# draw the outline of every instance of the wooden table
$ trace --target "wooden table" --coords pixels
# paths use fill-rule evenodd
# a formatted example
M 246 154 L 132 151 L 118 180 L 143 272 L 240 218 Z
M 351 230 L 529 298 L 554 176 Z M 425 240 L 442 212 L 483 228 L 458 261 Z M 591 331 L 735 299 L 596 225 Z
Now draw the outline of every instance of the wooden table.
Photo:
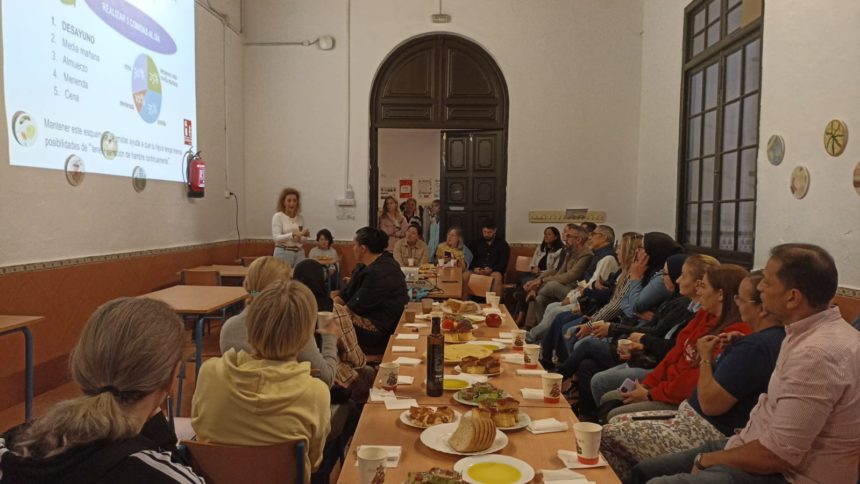
M 248 267 L 239 265 L 220 265 L 216 264 L 214 265 L 193 267 L 185 270 L 204 271 L 218 271 L 222 278 L 240 278 L 244 279 L 248 273 Z
M 420 277 L 424 282 L 420 284 L 415 283 L 416 287 L 429 288 L 434 288 L 427 296 L 433 299 L 458 299 L 462 297 L 463 280 L 462 277 L 463 270 L 458 267 L 449 267 L 447 268 L 437 267 L 434 275 L 421 275 Z
M 247 297 L 247 293 L 243 287 L 219 286 L 201 286 L 179 285 L 139 296 L 163 301 L 171 306 L 178 314 L 196 316 L 197 320 L 194 333 L 195 341 L 195 372 L 199 372 L 199 368 L 202 363 L 202 335 L 205 316 L 220 310 L 240 301 Z
M 338 482 L 353 483 L 358 481 L 355 450 L 360 445 L 397 445 L 403 447 L 399 467 L 386 469 L 386 482 L 403 482 L 408 472 L 428 470 L 435 466 L 450 468 L 462 457 L 433 451 L 419 441 L 421 430 L 404 425 L 399 420 L 400 410 L 387 411 L 382 402 L 369 402 L 364 408 Z M 516 371 L 521 365 L 508 363 L 502 360 L 502 375 L 490 378 L 490 383 L 506 391 L 519 401 L 522 410 L 535 420 L 552 417 L 571 424 L 569 431 L 534 435 L 524 429 L 507 432 L 509 443 L 499 454 L 517 457 L 527 462 L 536 470 L 562 468 L 563 464 L 556 454 L 557 450 L 577 450 L 572 425 L 578 421 L 565 400 L 554 405 L 538 400 L 524 400 L 520 392 L 521 387 L 541 388 L 540 376 L 517 376 Z M 415 377 L 413 385 L 398 386 L 396 393 L 398 397 L 415 398 L 419 404 L 448 405 L 464 414 L 473 408 L 459 403 L 452 399 L 453 392 L 444 392 L 442 397 L 428 397 L 423 384 L 426 377 L 426 366 L 424 362 L 414 367 L 400 365 L 400 373 Z M 400 356 L 421 358 L 426 349 L 426 335 L 430 333 L 429 323 L 427 328 L 419 328 L 419 340 L 397 340 L 392 337 L 382 361 L 391 361 Z M 501 306 L 503 322 L 501 328 L 490 328 L 482 324 L 475 329 L 474 334 L 480 340 L 497 338 L 500 332 L 516 329 L 516 325 L 505 307 Z M 609 466 L 578 471 L 597 483 L 615 483 L 620 481 Z M 417 347 L 414 353 L 392 353 L 393 345 Z M 404 327 L 401 319 L 395 334 L 416 334 L 412 328 Z M 411 302 L 408 309 L 416 309 L 420 315 L 420 306 Z M 452 366 L 446 366 L 446 374 L 455 373 Z M 512 353 L 508 348 L 501 354 Z
M 0 336 L 17 332 L 23 333 L 25 341 L 25 417 L 26 421 L 32 421 L 32 407 L 34 395 L 34 382 L 33 341 L 31 332 L 29 326 L 46 319 L 42 316 L 0 315 Z

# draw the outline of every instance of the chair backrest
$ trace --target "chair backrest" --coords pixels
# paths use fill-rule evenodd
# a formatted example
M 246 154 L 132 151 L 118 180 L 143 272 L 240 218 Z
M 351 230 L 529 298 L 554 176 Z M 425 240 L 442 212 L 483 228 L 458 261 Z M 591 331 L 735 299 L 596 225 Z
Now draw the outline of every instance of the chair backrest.
M 210 484 L 232 484 L 236 483 L 275 484 L 290 482 L 301 483 L 306 482 L 304 464 L 305 444 L 300 441 L 288 442 L 266 446 L 239 446 L 215 444 L 195 441 L 182 441 L 189 452 L 192 468 Z
M 263 256 L 244 256 L 242 257 L 241 258 L 241 265 L 244 266 L 250 266 L 251 262 Z
M 532 258 L 527 256 L 517 256 L 515 264 L 515 268 L 516 272 L 531 272 L 531 262 Z
M 472 273 L 469 278 L 468 285 L 470 293 L 479 297 L 485 297 L 487 292 L 492 290 L 494 280 L 492 277 Z
M 185 285 L 206 286 L 217 286 L 221 285 L 221 279 L 219 271 L 215 270 L 183 270 L 181 273 L 181 283 Z

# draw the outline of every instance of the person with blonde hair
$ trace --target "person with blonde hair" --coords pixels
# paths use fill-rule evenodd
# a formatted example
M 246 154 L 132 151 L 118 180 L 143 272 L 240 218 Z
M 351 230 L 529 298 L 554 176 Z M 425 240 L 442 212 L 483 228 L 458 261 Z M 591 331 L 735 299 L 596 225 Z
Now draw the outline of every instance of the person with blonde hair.
M 247 310 L 247 335 L 252 351 L 230 349 L 221 357 L 210 359 L 202 365 L 192 403 L 192 425 L 199 440 L 219 444 L 253 446 L 271 445 L 291 441 L 303 441 L 307 450 L 305 458 L 306 482 L 321 463 L 326 437 L 330 430 L 330 397 L 328 388 L 321 380 L 311 377 L 311 363 L 297 361 L 298 355 L 312 335 L 317 316 L 317 303 L 311 291 L 300 282 L 279 280 L 262 290 Z
M 0 438 L 0 483 L 57 483 L 204 483 L 190 468 L 172 462 L 170 450 L 175 450 L 176 437 L 168 428 L 161 406 L 169 392 L 180 362 L 183 330 L 180 320 L 166 303 L 149 299 L 119 298 L 99 306 L 88 320 L 70 360 L 71 376 L 81 389 L 83 396 L 55 404 L 42 418 L 16 428 Z
M 310 234 L 301 214 L 300 192 L 294 188 L 287 187 L 280 192 L 275 213 L 272 219 L 272 237 L 275 244 L 274 256 L 294 265 L 305 258 L 303 242 Z
M 387 250 L 392 251 L 396 242 L 405 237 L 407 229 L 409 225 L 406 219 L 400 211 L 396 199 L 392 196 L 386 196 L 383 202 L 383 207 L 379 216 L 378 227 L 388 235 Z

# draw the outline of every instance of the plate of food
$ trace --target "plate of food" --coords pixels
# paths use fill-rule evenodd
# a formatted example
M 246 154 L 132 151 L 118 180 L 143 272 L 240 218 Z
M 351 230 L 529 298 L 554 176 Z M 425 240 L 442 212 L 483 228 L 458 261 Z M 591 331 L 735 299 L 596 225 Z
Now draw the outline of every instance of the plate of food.
M 535 471 L 530 465 L 520 459 L 503 455 L 487 455 L 474 457 L 465 457 L 454 464 L 454 472 L 459 474 L 467 483 L 489 483 L 524 484 L 530 482 L 535 476 Z
M 440 424 L 428 428 L 421 433 L 420 439 L 423 444 L 432 449 L 444 453 L 456 455 L 481 455 L 496 452 L 503 449 L 508 443 L 508 437 L 502 432 L 496 429 L 495 425 L 491 419 L 477 417 L 473 418 L 462 417 L 458 423 Z
M 443 378 L 443 391 L 456 391 L 468 388 L 472 386 L 472 381 L 453 375 L 445 375 Z
M 492 350 L 493 352 L 500 351 L 506 349 L 507 345 L 503 343 L 499 342 L 492 341 L 486 340 L 473 340 L 467 342 L 467 344 L 474 345 L 482 346 Z
M 430 483 L 435 484 L 461 484 L 464 482 L 460 473 L 452 470 L 435 467 L 428 471 L 416 472 L 410 472 L 403 484 L 426 484 Z
M 509 397 L 507 393 L 489 383 L 475 383 L 470 387 L 456 392 L 453 396 L 454 400 L 463 404 L 477 407 L 483 401 L 492 401 L 504 398 Z
M 470 314 L 483 315 L 480 307 L 476 302 L 470 301 L 464 301 L 456 299 L 449 299 L 441 305 L 441 310 L 444 312 L 460 315 Z
M 460 364 L 454 367 L 454 370 L 459 373 L 476 374 L 491 376 L 498 376 L 502 371 L 500 364 L 499 359 L 492 356 L 478 358 L 471 356 L 467 356 L 461 360 Z
M 437 425 L 451 423 L 458 423 L 462 415 L 461 413 L 446 406 L 420 406 L 413 407 L 401 413 L 399 418 L 405 425 L 417 428 L 425 429 Z
M 483 346 L 461 344 L 463 345 L 450 345 L 445 347 L 444 356 L 444 364 L 457 365 L 466 357 L 470 357 L 483 358 L 492 355 L 493 351 Z
M 476 416 L 484 418 L 491 418 L 499 430 L 515 430 L 527 427 L 531 422 L 530 417 L 525 413 L 519 410 L 520 402 L 510 397 L 493 400 L 486 400 L 479 403 L 478 408 L 473 411 L 467 412 L 466 416 Z
M 474 340 L 473 331 L 474 327 L 470 320 L 465 318 L 457 317 L 455 318 L 446 318 L 441 323 L 441 328 L 445 343 L 454 344 L 463 343 Z

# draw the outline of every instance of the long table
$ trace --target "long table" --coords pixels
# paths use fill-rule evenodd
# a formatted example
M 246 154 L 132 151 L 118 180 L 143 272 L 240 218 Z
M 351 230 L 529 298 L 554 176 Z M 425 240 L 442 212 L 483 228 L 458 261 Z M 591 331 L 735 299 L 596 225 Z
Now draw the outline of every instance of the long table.
M 358 482 L 356 459 L 356 448 L 361 445 L 401 445 L 402 453 L 398 467 L 386 469 L 386 482 L 403 482 L 409 472 L 428 470 L 433 467 L 450 468 L 463 457 L 434 451 L 421 443 L 419 437 L 422 430 L 404 425 L 398 418 L 402 410 L 388 411 L 381 402 L 369 402 L 364 408 L 338 481 L 345 484 Z M 518 376 L 515 370 L 522 365 L 507 363 L 502 359 L 502 374 L 489 380 L 492 384 L 504 390 L 520 401 L 521 408 L 534 420 L 552 417 L 571 425 L 568 431 L 534 435 L 524 429 L 506 432 L 510 442 L 499 454 L 516 457 L 530 464 L 535 470 L 563 468 L 563 463 L 556 455 L 557 450 L 576 450 L 576 445 L 572 425 L 578 421 L 567 403 L 548 404 L 540 400 L 524 400 L 520 392 L 521 388 L 541 388 L 540 376 Z M 396 392 L 398 397 L 414 398 L 422 405 L 447 405 L 462 413 L 472 409 L 453 400 L 451 392 L 445 392 L 442 397 L 428 397 L 425 390 L 426 366 L 423 362 L 413 367 L 401 365 L 400 373 L 415 377 L 412 385 L 399 385 Z M 426 349 L 426 335 L 430 332 L 429 326 L 418 330 L 419 340 L 398 340 L 392 337 L 382 361 L 391 361 L 400 356 L 427 359 L 422 356 Z M 516 329 L 516 325 L 507 310 L 502 305 L 503 323 L 500 328 L 489 328 L 481 324 L 474 332 L 477 339 L 497 338 L 500 332 Z M 577 470 L 590 480 L 600 483 L 618 483 L 618 478 L 609 466 L 600 468 Z M 391 348 L 395 346 L 416 346 L 415 353 L 393 353 Z M 405 327 L 401 319 L 395 334 L 414 334 L 413 328 Z M 446 365 L 445 374 L 455 374 L 452 367 Z M 420 310 L 414 303 L 409 308 Z

